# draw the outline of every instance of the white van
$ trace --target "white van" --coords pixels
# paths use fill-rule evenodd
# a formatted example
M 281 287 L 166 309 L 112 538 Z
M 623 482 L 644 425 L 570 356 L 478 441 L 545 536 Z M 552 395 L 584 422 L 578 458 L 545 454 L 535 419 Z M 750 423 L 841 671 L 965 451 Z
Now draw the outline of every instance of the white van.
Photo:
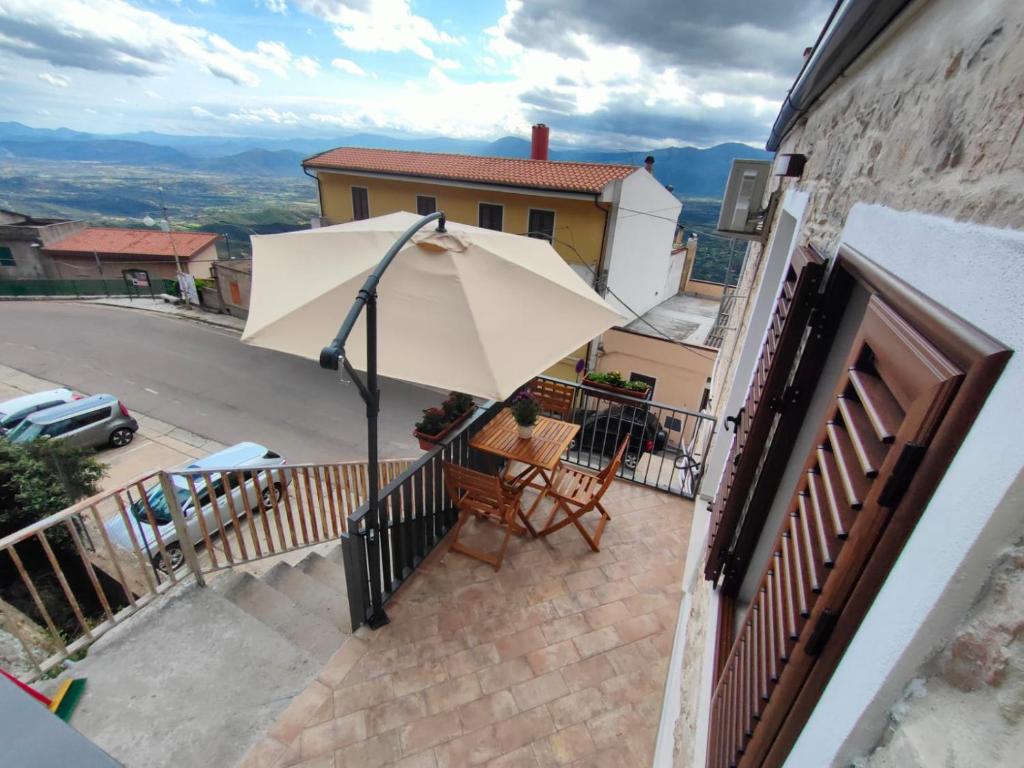
M 239 517 L 259 508 L 259 494 L 266 509 L 272 506 L 271 496 L 279 498 L 288 480 L 285 473 L 255 472 L 251 469 L 279 467 L 286 461 L 277 453 L 257 443 L 243 442 L 214 453 L 171 471 L 171 479 L 175 487 L 189 537 L 193 544 L 203 544 L 202 528 L 199 523 L 199 514 L 212 537 L 219 529 L 214 505 L 206 484 L 198 474 L 193 476 L 200 508 L 196 508 L 186 477 L 193 471 L 197 472 L 231 467 L 243 470 L 244 488 L 239 486 L 232 472 L 230 476 L 231 499 Z M 146 497 L 168 555 L 170 569 L 175 570 L 184 563 L 184 555 L 161 486 L 156 485 L 147 492 Z M 166 573 L 169 565 L 163 561 L 143 499 L 134 499 L 128 513 L 138 545 L 149 552 L 155 566 Z M 106 523 L 105 527 L 112 542 L 128 552 L 132 552 L 132 541 L 123 519 L 118 515 Z M 226 527 L 230 524 L 223 480 L 218 472 L 210 476 L 210 485 L 221 513 L 221 523 Z
M 37 412 L 70 402 L 79 398 L 71 390 L 64 388 L 59 388 L 37 393 L 20 396 L 0 403 L 0 436 L 4 435 L 17 426 L 27 417 Z

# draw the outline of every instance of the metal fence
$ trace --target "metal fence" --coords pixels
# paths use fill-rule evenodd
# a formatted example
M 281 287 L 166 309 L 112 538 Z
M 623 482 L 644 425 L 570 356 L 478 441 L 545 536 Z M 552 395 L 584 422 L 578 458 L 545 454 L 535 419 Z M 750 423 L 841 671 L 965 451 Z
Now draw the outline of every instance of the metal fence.
M 598 470 L 609 462 L 626 435 L 631 439 L 618 473 L 619 478 L 694 499 L 704 471 L 704 465 L 715 427 L 715 418 L 709 415 L 622 394 L 616 394 L 582 384 L 541 376 L 540 380 L 553 382 L 573 389 L 572 420 L 580 425 L 580 431 L 563 458 L 566 462 Z
M 118 296 L 139 295 L 139 289 L 130 290 L 122 279 L 19 279 L 0 280 L 0 297 L 45 296 L 49 297 Z M 153 282 L 153 291 L 158 294 L 176 291 L 176 281 L 156 278 Z M 149 295 L 149 290 L 145 288 L 145 295 Z
M 366 623 L 376 608 L 381 608 L 455 524 L 458 514 L 445 494 L 442 463 L 446 461 L 465 466 L 476 466 L 483 457 L 470 451 L 469 440 L 502 409 L 503 404 L 490 401 L 475 412 L 460 428 L 381 488 L 379 507 L 379 526 L 369 519 L 369 508 L 365 503 L 348 518 L 342 541 L 349 604 L 353 629 Z

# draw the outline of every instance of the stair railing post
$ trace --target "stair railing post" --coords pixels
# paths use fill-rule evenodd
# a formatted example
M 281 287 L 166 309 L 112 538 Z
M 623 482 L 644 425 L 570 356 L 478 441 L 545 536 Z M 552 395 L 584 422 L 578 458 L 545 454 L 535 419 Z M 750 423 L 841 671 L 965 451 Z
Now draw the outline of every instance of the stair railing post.
M 201 587 L 206 585 L 201 571 L 197 554 L 194 546 L 188 533 L 184 515 L 171 478 L 167 472 L 160 470 L 159 477 L 162 491 L 177 534 L 177 542 L 181 548 L 185 561 L 195 577 L 197 584 Z M 167 563 L 170 569 L 171 564 Z

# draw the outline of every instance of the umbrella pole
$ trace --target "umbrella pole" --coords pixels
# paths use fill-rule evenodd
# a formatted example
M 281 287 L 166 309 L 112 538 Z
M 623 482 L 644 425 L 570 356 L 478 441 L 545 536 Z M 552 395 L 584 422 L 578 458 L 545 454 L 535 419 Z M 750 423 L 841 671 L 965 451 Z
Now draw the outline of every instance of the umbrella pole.
M 391 262 L 417 231 L 432 221 L 438 221 L 437 231 L 445 232 L 446 216 L 439 211 L 423 217 L 398 238 L 365 281 L 333 341 L 320 352 L 320 367 L 330 370 L 338 370 L 340 364 L 355 384 L 366 406 L 368 447 L 368 505 L 365 534 L 367 540 L 371 611 L 366 623 L 374 630 L 390 622 L 383 608 L 383 597 L 378 539 L 380 530 L 378 442 L 378 419 L 380 399 L 377 366 L 377 284 Z M 364 385 L 345 356 L 344 347 L 356 321 L 364 308 L 366 312 L 367 342 L 367 379 Z
M 377 370 L 377 294 L 375 290 L 370 293 L 366 305 L 367 349 L 367 387 L 369 396 L 366 400 L 368 448 L 368 492 L 369 497 L 368 534 L 370 541 L 368 566 L 370 573 L 371 591 L 374 596 L 382 596 L 379 548 L 374 539 L 379 533 L 381 522 L 379 503 L 378 422 L 380 395 Z M 389 623 L 389 619 L 378 599 L 374 601 L 371 614 L 367 622 L 373 630 Z

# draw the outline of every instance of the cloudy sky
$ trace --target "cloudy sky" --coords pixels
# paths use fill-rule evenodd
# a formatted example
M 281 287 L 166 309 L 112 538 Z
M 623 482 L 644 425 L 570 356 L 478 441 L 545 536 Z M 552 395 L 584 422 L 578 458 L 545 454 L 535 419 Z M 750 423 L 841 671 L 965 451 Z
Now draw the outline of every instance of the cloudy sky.
M 812 44 L 832 3 L 825 0 L 315 0 L 0 0 L 0 120 L 97 132 L 158 131 L 201 134 L 299 136 L 340 136 L 359 131 L 488 138 L 527 133 L 531 122 L 549 122 L 558 142 L 604 146 L 709 145 L 725 141 L 763 142 L 787 88 L 800 67 L 803 48 Z

